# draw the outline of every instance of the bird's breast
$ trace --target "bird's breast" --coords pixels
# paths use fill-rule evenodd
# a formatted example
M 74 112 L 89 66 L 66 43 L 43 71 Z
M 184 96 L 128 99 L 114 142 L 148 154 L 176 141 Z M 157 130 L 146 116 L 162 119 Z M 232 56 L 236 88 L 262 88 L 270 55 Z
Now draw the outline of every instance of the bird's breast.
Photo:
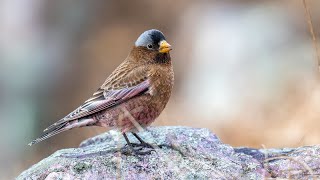
M 164 107 L 168 101 L 171 95 L 172 87 L 173 89 L 174 75 L 172 69 L 173 68 L 157 68 L 159 69 L 154 69 L 150 76 L 151 84 L 151 86 L 149 90 L 149 93 L 152 97 L 153 101 L 157 103 L 160 107 L 164 108 Z

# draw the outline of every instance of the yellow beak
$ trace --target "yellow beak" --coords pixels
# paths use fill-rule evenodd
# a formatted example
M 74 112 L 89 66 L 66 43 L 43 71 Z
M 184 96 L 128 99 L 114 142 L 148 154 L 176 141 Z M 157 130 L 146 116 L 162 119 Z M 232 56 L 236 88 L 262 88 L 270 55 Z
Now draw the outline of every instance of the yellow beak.
M 171 49 L 172 51 L 171 45 L 164 40 L 162 40 L 159 45 L 160 47 L 159 48 L 159 52 L 162 53 L 168 53 Z

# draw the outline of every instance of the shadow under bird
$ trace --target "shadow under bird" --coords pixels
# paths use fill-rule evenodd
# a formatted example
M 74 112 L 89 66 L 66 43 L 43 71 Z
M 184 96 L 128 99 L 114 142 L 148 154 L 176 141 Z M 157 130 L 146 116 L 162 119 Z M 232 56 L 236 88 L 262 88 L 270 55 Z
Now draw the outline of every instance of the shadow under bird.
M 61 119 L 44 130 L 44 134 L 40 137 L 32 141 L 29 145 L 33 145 L 57 134 L 75 128 L 89 126 L 99 126 L 119 129 L 123 135 L 131 151 L 137 154 L 143 154 L 133 148 L 134 146 L 151 147 L 148 143 L 144 142 L 136 133 L 140 127 L 144 128 L 152 123 L 158 117 L 165 107 L 171 94 L 174 80 L 174 74 L 170 54 L 171 46 L 166 40 L 162 32 L 156 29 L 152 29 L 144 32 L 140 35 L 131 51 L 127 57 L 111 74 L 96 92 L 92 96 L 79 107 L 65 117 Z M 130 142 L 126 134 L 130 132 L 140 141 L 140 144 L 135 144 Z

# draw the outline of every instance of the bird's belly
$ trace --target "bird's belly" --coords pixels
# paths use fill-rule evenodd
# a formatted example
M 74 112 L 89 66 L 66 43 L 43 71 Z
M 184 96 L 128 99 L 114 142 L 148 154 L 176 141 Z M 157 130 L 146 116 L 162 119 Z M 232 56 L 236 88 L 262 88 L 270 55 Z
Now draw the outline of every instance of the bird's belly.
M 96 125 L 106 127 L 117 128 L 123 132 L 136 131 L 149 125 L 159 116 L 163 108 L 158 105 L 153 100 L 151 96 L 139 96 L 112 108 L 107 110 L 102 111 L 96 114 L 95 118 L 97 121 Z

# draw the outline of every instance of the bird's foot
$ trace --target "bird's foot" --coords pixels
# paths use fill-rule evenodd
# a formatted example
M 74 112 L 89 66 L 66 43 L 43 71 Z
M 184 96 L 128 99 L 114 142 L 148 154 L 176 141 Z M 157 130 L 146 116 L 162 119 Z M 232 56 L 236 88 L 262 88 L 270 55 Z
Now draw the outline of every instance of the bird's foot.
M 152 151 L 155 151 L 153 147 L 150 145 L 146 143 L 145 144 L 139 143 L 141 144 L 135 143 L 131 143 L 130 145 L 126 145 L 122 148 L 121 149 L 121 153 L 127 155 L 150 155 Z
M 132 143 L 130 144 L 134 147 L 140 147 L 141 149 L 144 148 L 155 149 L 153 146 L 147 143 Z

